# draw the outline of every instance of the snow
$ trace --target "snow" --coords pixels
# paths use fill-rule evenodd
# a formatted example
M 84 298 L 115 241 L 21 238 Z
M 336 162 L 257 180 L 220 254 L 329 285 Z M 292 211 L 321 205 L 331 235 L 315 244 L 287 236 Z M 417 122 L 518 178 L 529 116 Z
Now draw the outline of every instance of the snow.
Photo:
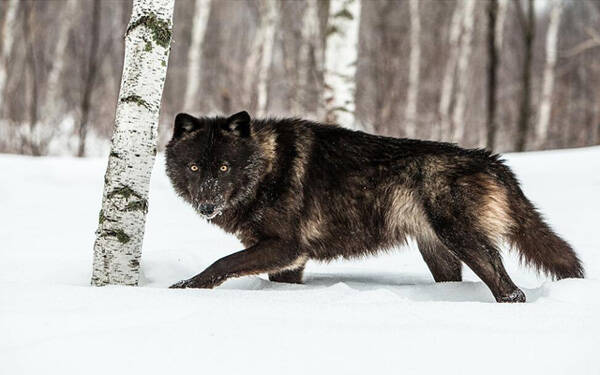
M 91 287 L 92 247 L 98 218 L 106 158 L 78 159 L 62 157 L 33 158 L 0 154 L 0 374 L 104 374 L 109 373 L 149 374 L 218 372 L 229 375 L 235 371 L 265 374 L 348 373 L 469 374 L 473 373 L 600 374 L 600 240 L 597 234 L 600 217 L 600 147 L 509 155 L 508 162 L 522 179 L 525 192 L 540 208 L 554 228 L 572 244 L 584 262 L 588 278 L 554 282 L 518 265 L 514 253 L 504 255 L 509 273 L 527 295 L 527 304 L 496 304 L 486 286 L 467 269 L 463 283 L 434 283 L 414 245 L 373 258 L 322 264 L 308 262 L 304 286 L 268 282 L 265 276 L 234 279 L 213 290 L 169 290 L 166 286 L 200 272 L 218 258 L 240 249 L 239 242 L 201 219 L 174 194 L 164 173 L 164 159 L 159 156 L 152 180 L 140 287 Z

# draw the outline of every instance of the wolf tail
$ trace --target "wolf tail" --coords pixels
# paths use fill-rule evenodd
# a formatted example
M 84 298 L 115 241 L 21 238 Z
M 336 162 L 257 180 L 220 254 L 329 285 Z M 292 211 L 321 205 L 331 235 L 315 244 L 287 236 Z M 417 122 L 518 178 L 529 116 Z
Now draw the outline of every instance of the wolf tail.
M 518 250 L 522 262 L 531 266 L 542 272 L 550 275 L 557 279 L 570 278 L 584 278 L 583 266 L 571 246 L 554 232 L 544 220 L 536 208 L 527 198 L 522 191 L 517 180 L 508 168 L 504 167 L 504 181 L 509 183 L 510 208 L 512 212 L 513 224 L 507 234 L 507 238 L 512 246 Z

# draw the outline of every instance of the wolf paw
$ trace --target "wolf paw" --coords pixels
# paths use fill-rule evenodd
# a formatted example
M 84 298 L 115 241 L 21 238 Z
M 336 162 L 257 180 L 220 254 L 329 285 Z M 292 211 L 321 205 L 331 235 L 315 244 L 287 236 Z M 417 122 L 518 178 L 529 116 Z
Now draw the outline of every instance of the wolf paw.
M 214 276 L 209 278 L 205 277 L 196 277 L 189 279 L 181 281 L 170 286 L 169 288 L 173 289 L 182 288 L 188 288 L 211 289 L 219 285 L 225 281 L 226 277 L 224 276 Z
M 189 280 L 182 280 L 170 286 L 169 288 L 172 289 L 180 288 L 181 289 L 185 288 L 189 288 L 190 286 Z
M 498 302 L 507 303 L 521 303 L 526 302 L 526 297 L 524 293 L 524 292 L 519 289 L 515 289 L 512 293 L 504 296 L 500 296 L 497 300 Z

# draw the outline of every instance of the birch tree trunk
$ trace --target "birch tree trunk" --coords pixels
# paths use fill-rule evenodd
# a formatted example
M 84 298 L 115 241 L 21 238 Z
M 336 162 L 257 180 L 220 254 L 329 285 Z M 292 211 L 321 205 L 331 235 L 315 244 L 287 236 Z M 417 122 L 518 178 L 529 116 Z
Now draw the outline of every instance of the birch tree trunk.
M 99 224 L 94 245 L 94 258 L 92 284 L 98 286 L 109 284 L 138 285 L 141 252 L 148 202 L 148 194 L 150 178 L 157 149 L 157 130 L 160 103 L 166 74 L 171 41 L 174 0 L 134 0 L 131 19 L 126 34 L 124 65 L 111 148 L 105 179 L 102 207 L 99 217 Z
M 554 86 L 555 68 L 557 57 L 557 50 L 558 34 L 562 9 L 562 1 L 554 0 L 552 7 L 546 39 L 546 59 L 544 71 L 540 109 L 536 131 L 536 140 L 539 145 L 543 145 L 547 138 L 548 131 L 551 112 L 553 88 Z
M 267 90 L 269 70 L 272 59 L 275 40 L 275 29 L 277 22 L 277 4 L 269 0 L 260 0 L 258 3 L 258 9 L 259 19 L 257 29 L 253 38 L 251 52 L 245 62 L 244 69 L 243 95 L 246 99 L 244 105 L 248 108 L 252 108 L 254 95 L 256 93 L 256 105 L 255 110 L 259 116 L 265 115 L 268 96 Z
M 463 140 L 465 125 L 465 116 L 467 96 L 467 89 L 470 81 L 468 72 L 471 52 L 472 48 L 472 42 L 474 19 L 475 0 L 465 0 L 465 8 L 463 22 L 463 34 L 461 39 L 461 43 L 458 61 L 458 86 L 455 109 L 453 115 L 453 134 L 452 139 L 459 143 Z
M 421 31 L 419 5 L 419 0 L 410 0 L 409 4 L 410 12 L 410 24 L 411 22 L 410 36 L 409 81 L 407 96 L 407 103 L 405 112 L 406 132 L 407 137 L 412 138 L 416 136 L 416 122 L 417 104 L 419 91 L 420 69 L 420 41 L 419 39 Z
M 87 65 L 85 72 L 83 91 L 81 98 L 80 109 L 80 114 L 78 134 L 78 139 L 79 143 L 77 155 L 79 157 L 85 156 L 85 152 L 87 133 L 89 126 L 89 116 L 91 108 L 91 102 L 98 65 L 98 47 L 100 35 L 101 9 L 101 5 L 100 0 L 94 0 L 92 19 L 92 25 L 90 30 L 91 38 L 89 45 L 89 51 Z
M 438 138 L 443 139 L 450 135 L 450 105 L 452 97 L 456 67 L 458 45 L 461 29 L 461 21 L 463 17 L 463 12 L 464 1 L 458 1 L 453 12 L 449 29 L 449 55 L 446 64 L 444 76 L 442 81 L 442 85 L 439 109 L 440 122 Z
M 298 115 L 305 111 L 305 105 L 308 84 L 310 80 L 313 58 L 317 69 L 322 69 L 324 64 L 324 48 L 322 44 L 322 37 L 320 32 L 318 8 L 318 0 L 307 0 L 302 22 L 302 42 L 299 54 L 301 60 L 299 65 L 298 83 L 296 86 L 296 93 L 293 104 L 293 112 Z M 318 107 L 316 117 L 320 118 L 320 112 L 324 112 Z M 320 107 L 324 108 L 323 101 L 319 99 Z M 318 89 L 317 92 L 323 93 L 323 89 Z
M 503 46 L 504 26 L 505 21 L 508 7 L 508 0 L 494 0 L 498 2 L 497 8 L 497 17 L 495 27 L 495 39 L 496 47 L 497 51 L 501 51 Z
M 59 28 L 50 71 L 48 75 L 47 85 L 43 108 L 43 112 L 45 117 L 45 121 L 56 122 L 58 114 L 63 115 L 61 108 L 59 97 L 60 89 L 60 78 L 63 71 L 66 53 L 66 49 L 69 38 L 69 32 L 75 18 L 75 11 L 78 0 L 67 0 L 61 15 L 62 20 Z
M 270 0 L 261 0 L 261 19 L 260 26 L 264 41 L 262 44 L 262 50 L 260 62 L 258 69 L 257 100 L 257 112 L 258 116 L 265 116 L 267 112 L 268 94 L 268 84 L 269 72 L 273 57 L 273 52 L 275 41 L 275 30 L 278 18 L 278 4 Z
M 0 117 L 2 114 L 4 92 L 7 80 L 7 75 L 8 61 L 11 53 L 14 40 L 16 25 L 16 19 L 19 0 L 9 0 L 7 4 L 5 4 L 6 14 L 1 35 L 0 35 L 3 39 L 2 45 L 2 49 L 0 52 Z
M 357 127 L 355 113 L 356 70 L 360 16 L 360 0 L 330 0 L 328 27 L 330 31 L 326 42 L 324 84 L 324 99 L 326 107 L 325 122 L 336 123 L 353 129 Z
M 41 156 L 40 140 L 36 137 L 37 133 L 38 117 L 39 81 L 38 76 L 38 65 L 36 57 L 36 51 L 34 39 L 34 33 L 33 29 L 36 25 L 35 14 L 32 3 L 24 2 L 24 15 L 22 24 L 23 28 L 23 37 L 26 50 L 25 62 L 27 66 L 27 70 L 29 74 L 26 74 L 25 79 L 27 90 L 29 117 L 29 133 L 22 136 L 22 148 L 28 147 L 31 155 L 36 156 Z
M 203 44 L 209 18 L 211 5 L 212 0 L 196 0 L 195 2 L 193 22 L 191 44 L 188 52 L 187 61 L 187 65 L 188 76 L 184 100 L 184 110 L 190 112 L 198 109 L 198 104 L 196 98 L 200 85 L 200 81 L 202 69 L 202 54 Z

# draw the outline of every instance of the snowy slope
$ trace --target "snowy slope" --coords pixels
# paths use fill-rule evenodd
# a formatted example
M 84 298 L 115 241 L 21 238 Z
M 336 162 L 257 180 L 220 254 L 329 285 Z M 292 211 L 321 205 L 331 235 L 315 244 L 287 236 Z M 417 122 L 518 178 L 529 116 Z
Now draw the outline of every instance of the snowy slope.
M 230 373 L 236 372 L 268 374 L 377 373 L 513 374 L 600 374 L 600 214 L 600 147 L 507 156 L 509 162 L 523 181 L 524 190 L 539 207 L 556 230 L 571 242 L 585 263 L 588 279 L 551 282 L 518 265 L 511 253 L 505 256 L 509 273 L 527 294 L 528 304 L 495 304 L 490 292 L 468 269 L 465 273 L 466 282 L 435 284 L 414 246 L 370 259 L 323 264 L 309 263 L 303 286 L 271 283 L 264 277 L 249 277 L 230 281 L 215 290 L 168 290 L 165 286 L 198 273 L 218 258 L 241 248 L 239 242 L 199 218 L 175 196 L 163 171 L 163 159 L 159 159 L 152 181 L 149 216 L 142 263 L 144 275 L 141 287 L 89 287 L 92 247 L 100 205 L 105 159 L 37 158 L 0 155 L 0 374 L 115 374 Z

